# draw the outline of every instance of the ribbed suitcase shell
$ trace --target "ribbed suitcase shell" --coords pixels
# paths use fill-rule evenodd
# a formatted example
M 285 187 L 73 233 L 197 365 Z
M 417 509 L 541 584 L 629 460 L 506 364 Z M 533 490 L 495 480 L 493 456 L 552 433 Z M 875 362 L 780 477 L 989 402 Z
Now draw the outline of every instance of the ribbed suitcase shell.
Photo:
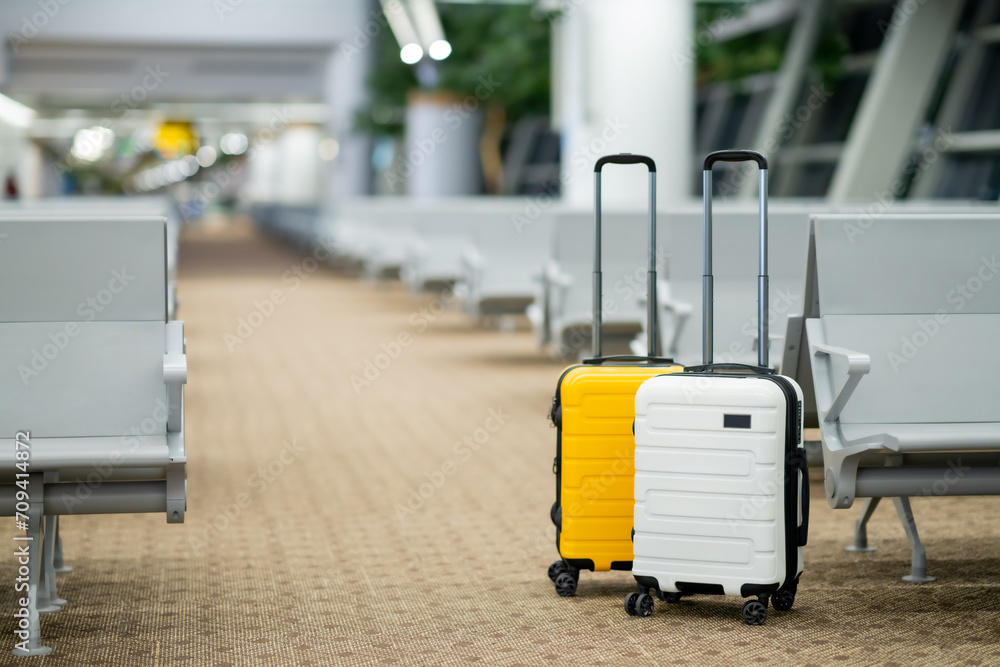
M 556 415 L 559 429 L 555 467 L 557 474 L 557 498 L 552 517 L 557 519 L 557 544 L 561 557 L 575 568 L 597 571 L 629 570 L 632 562 L 631 532 L 633 519 L 634 445 L 632 426 L 636 392 L 642 383 L 652 377 L 682 370 L 682 366 L 607 366 L 583 365 L 569 368 L 560 379 Z
M 796 526 L 801 520 L 801 491 L 797 483 L 792 494 L 786 493 L 786 473 L 798 475 L 797 456 L 802 454 L 801 388 L 789 380 L 796 393 L 796 403 L 789 407 L 782 387 L 772 379 L 758 375 L 724 376 L 684 374 L 650 379 L 640 387 L 635 399 L 635 527 L 633 574 L 642 585 L 644 577 L 655 579 L 657 589 L 665 593 L 714 592 L 743 597 L 771 591 L 796 579 L 803 569 L 802 548 L 792 544 L 797 552 L 795 572 L 788 572 L 786 502 L 792 502 Z M 789 408 L 793 413 L 795 454 L 790 458 L 786 451 Z

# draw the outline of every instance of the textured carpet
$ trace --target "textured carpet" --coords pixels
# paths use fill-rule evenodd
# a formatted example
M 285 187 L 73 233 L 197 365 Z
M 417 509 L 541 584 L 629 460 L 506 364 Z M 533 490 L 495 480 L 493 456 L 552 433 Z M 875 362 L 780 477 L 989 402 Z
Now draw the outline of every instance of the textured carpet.
M 384 288 L 350 279 L 245 232 L 187 234 L 182 249 L 179 316 L 186 322 L 189 368 L 186 433 L 189 457 L 189 511 L 184 525 L 168 525 L 161 515 L 70 517 L 63 520 L 67 562 L 77 569 L 58 580 L 66 609 L 43 617 L 43 640 L 56 651 L 46 658 L 16 659 L 0 651 L 0 664 L 39 665 L 419 665 L 886 664 L 1000 664 L 1000 498 L 915 499 L 913 506 L 937 582 L 916 587 L 900 580 L 909 569 L 906 540 L 891 505 L 878 511 L 869 531 L 875 554 L 846 554 L 857 509 L 834 512 L 822 501 L 821 484 L 814 482 L 811 535 L 796 609 L 770 615 L 765 627 L 744 626 L 736 599 L 696 597 L 671 606 L 659 603 L 650 619 L 627 618 L 620 601 L 634 586 L 629 573 L 583 574 L 576 598 L 558 599 L 544 571 L 557 555 L 548 514 L 555 490 L 551 466 L 556 434 L 545 417 L 561 366 L 540 355 L 529 332 L 502 333 L 476 329 L 442 296 L 413 297 L 397 285 Z M 14 610 L 13 557 L 0 563 L 0 609 Z M 4 612 L 0 633 L 12 645 L 13 620 Z

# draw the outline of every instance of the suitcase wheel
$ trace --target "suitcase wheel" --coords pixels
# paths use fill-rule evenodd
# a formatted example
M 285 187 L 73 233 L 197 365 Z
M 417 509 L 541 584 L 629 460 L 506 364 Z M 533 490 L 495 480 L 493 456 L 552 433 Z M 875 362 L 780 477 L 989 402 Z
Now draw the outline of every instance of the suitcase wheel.
M 578 573 L 575 577 L 569 572 L 563 572 L 556 577 L 554 581 L 556 592 L 561 597 L 572 597 L 576 592 L 578 581 Z
M 774 593 L 771 599 L 771 602 L 774 608 L 779 611 L 789 611 L 793 606 L 795 598 L 795 590 L 789 589 L 780 589 Z
M 743 605 L 742 612 L 743 618 L 746 624 L 753 626 L 763 625 L 766 619 L 767 613 L 767 608 L 765 604 L 757 600 L 750 600 Z
M 633 592 L 626 595 L 624 601 L 624 606 L 626 613 L 630 616 L 636 616 L 637 614 L 636 603 L 640 593 Z
M 564 561 L 560 560 L 551 564 L 548 569 L 548 576 L 552 582 L 555 582 L 559 575 L 568 572 L 568 567 Z
M 674 604 L 680 602 L 682 595 L 681 593 L 675 593 L 667 592 L 665 593 L 661 593 L 661 599 L 670 604 Z
M 640 617 L 649 617 L 653 612 L 655 602 L 653 597 L 645 593 L 639 594 L 635 603 L 636 615 Z

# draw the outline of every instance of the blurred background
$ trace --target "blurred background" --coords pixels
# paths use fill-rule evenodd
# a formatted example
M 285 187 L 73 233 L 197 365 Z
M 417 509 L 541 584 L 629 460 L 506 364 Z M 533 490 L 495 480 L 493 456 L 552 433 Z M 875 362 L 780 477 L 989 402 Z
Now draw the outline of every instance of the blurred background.
M 829 333 L 825 343 L 865 351 L 876 361 L 853 405 L 865 403 L 865 421 L 902 427 L 924 448 L 922 423 L 968 462 L 972 448 L 995 481 L 1000 247 L 1000 0 L 3 0 L 0 2 L 0 267 L 6 269 L 1 417 L 37 432 L 50 420 L 108 448 L 149 413 L 128 412 L 161 392 L 160 370 L 173 393 L 186 381 L 180 419 L 157 454 L 165 467 L 116 469 L 114 479 L 143 485 L 158 505 L 101 504 L 92 516 L 71 516 L 58 530 L 75 573 L 60 579 L 66 609 L 42 621 L 42 638 L 55 644 L 55 664 L 640 664 L 651 655 L 696 663 L 997 663 L 999 501 L 958 496 L 895 505 L 906 527 L 884 509 L 870 524 L 878 553 L 844 556 L 858 512 L 833 511 L 815 474 L 805 604 L 749 643 L 717 605 L 672 605 L 677 619 L 622 634 L 622 594 L 635 588 L 630 572 L 588 578 L 573 603 L 558 598 L 544 574 L 555 555 L 553 392 L 567 363 L 593 354 L 594 162 L 612 152 L 652 155 L 657 164 L 657 248 L 646 256 L 648 179 L 639 167 L 609 167 L 603 177 L 603 355 L 657 351 L 684 365 L 702 360 L 703 159 L 715 149 L 752 148 L 767 155 L 770 181 L 770 300 L 757 309 L 757 167 L 715 170 L 713 183 L 716 361 L 757 364 L 763 353 L 804 391 L 805 439 L 812 464 L 825 462 L 806 320 L 819 326 L 817 284 L 843 292 L 845 343 Z M 634 502 L 629 423 L 609 464 L 627 460 L 629 474 L 580 473 L 620 511 Z M 132 365 L 119 339 L 80 337 L 68 353 L 69 325 L 128 332 L 141 323 L 144 363 Z M 103 294 L 112 299 L 108 271 L 145 276 L 92 326 L 85 304 Z M 936 589 L 902 589 L 897 579 L 930 556 Z M 911 466 L 911 453 L 889 446 L 872 461 Z M 921 347 L 920 363 L 887 370 L 887 359 Z M 84 476 L 74 448 L 59 485 Z M 86 433 L 92 414 L 105 412 L 116 428 Z M 16 576 L 14 557 L 0 562 L 0 579 Z
M 648 152 L 661 164 L 660 196 L 669 201 L 700 195 L 699 158 L 711 150 L 739 146 L 763 150 L 772 158 L 771 196 L 853 199 L 949 198 L 998 199 L 1000 176 L 1000 8 L 990 0 L 912 2 L 914 11 L 876 0 L 761 0 L 756 2 L 561 0 L 491 2 L 412 0 L 180 0 L 168 3 L 136 3 L 123 0 L 15 0 L 0 5 L 5 46 L 0 67 L 3 195 L 8 198 L 169 193 L 189 222 L 250 210 L 258 203 L 320 209 L 340 199 L 372 194 L 419 197 L 547 194 L 588 207 L 592 180 L 584 175 L 600 153 Z M 751 196 L 756 183 L 736 176 L 715 178 L 720 195 Z M 640 202 L 642 185 L 621 181 L 607 196 Z M 893 49 L 884 48 L 891 31 L 906 32 Z

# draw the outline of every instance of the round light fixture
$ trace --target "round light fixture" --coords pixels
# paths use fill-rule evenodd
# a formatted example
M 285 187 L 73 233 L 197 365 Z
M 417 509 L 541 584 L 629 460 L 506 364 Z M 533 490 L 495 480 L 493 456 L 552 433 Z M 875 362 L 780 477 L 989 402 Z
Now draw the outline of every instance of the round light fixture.
M 217 153 L 214 147 L 206 145 L 199 148 L 196 154 L 196 158 L 198 163 L 201 167 L 206 168 L 214 164 L 217 158 Z
M 437 40 L 430 45 L 428 49 L 428 53 L 431 58 L 438 61 L 444 60 L 450 56 L 452 52 L 452 46 L 447 40 Z
M 423 58 L 424 54 L 422 47 L 418 44 L 414 43 L 409 43 L 402 47 L 400 54 L 401 60 L 405 63 L 410 65 L 415 64 Z

